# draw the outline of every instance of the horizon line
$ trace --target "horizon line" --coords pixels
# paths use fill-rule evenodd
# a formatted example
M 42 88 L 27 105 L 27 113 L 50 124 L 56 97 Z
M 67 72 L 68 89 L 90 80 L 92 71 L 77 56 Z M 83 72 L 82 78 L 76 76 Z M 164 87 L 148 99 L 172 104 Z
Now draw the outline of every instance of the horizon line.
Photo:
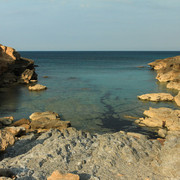
M 180 52 L 180 50 L 16 50 L 21 52 L 25 51 L 38 52 L 153 52 L 151 51 L 156 52 Z

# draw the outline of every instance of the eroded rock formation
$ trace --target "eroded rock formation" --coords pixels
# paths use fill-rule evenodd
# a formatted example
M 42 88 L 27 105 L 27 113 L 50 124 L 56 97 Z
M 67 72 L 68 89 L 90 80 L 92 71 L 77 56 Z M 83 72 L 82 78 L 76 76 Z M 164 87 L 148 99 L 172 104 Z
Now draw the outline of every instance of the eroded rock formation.
M 35 72 L 34 66 L 34 62 L 33 60 L 21 57 L 19 53 L 14 49 L 10 47 L 5 47 L 7 46 L 0 45 L 0 86 L 1 86 L 13 83 L 28 83 L 32 80 L 37 80 L 37 75 Z
M 78 131 L 73 128 L 67 128 L 69 129 L 58 131 L 60 130 L 51 130 L 38 136 L 31 134 L 20 139 L 13 147 L 9 147 L 0 164 L 0 168 L 5 168 L 10 170 L 16 174 L 17 179 L 45 179 L 51 175 L 56 170 L 60 171 L 63 174 L 70 173 L 77 174 L 81 180 L 95 180 L 99 179 L 108 180 L 125 179 L 129 180 L 150 179 L 166 180 L 180 177 L 178 164 L 180 159 L 178 146 L 179 137 L 168 135 L 167 139 L 164 143 L 160 143 L 159 140 L 153 140 L 147 139 L 147 137 L 142 135 L 140 136 L 133 133 L 117 132 L 118 133 L 100 135 L 96 134 L 92 135 L 86 132 Z M 59 172 L 57 175 L 62 176 Z
M 138 96 L 139 99 L 144 100 L 152 101 L 156 102 L 161 101 L 173 101 L 174 99 L 174 98 L 171 94 L 167 93 L 153 93 L 149 94 L 144 94 L 140 96 Z
M 180 56 L 174 56 L 176 57 L 172 57 L 164 59 L 160 59 L 153 62 L 149 63 L 150 66 L 157 71 L 157 74 L 156 79 L 157 79 L 161 82 L 169 82 L 169 84 L 167 86 L 168 88 L 179 89 L 180 79 Z

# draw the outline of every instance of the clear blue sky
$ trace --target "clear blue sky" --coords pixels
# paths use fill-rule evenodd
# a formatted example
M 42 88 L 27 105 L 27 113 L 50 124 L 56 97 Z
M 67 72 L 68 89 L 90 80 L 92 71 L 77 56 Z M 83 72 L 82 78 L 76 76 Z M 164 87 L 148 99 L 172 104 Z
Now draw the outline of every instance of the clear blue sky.
M 18 50 L 180 50 L 180 0 L 0 0 L 0 42 L 1 44 L 13 47 Z

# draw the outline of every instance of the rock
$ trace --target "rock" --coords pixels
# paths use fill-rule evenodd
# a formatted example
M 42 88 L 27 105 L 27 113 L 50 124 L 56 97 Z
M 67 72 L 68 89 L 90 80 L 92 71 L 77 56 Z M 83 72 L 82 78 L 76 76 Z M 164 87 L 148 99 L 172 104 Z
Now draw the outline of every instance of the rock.
M 12 123 L 14 119 L 14 117 L 12 116 L 9 117 L 6 117 L 0 118 L 0 122 L 1 124 L 6 126 L 7 125 L 13 124 Z
M 27 140 L 23 139 L 16 142 L 14 146 L 8 148 L 3 160 L 0 161 L 0 167 L 6 168 L 10 167 L 16 174 L 19 179 L 26 179 L 27 177 L 30 179 L 47 179 L 56 168 L 64 174 L 71 172 L 72 173 L 78 174 L 80 179 L 101 179 L 105 180 L 114 179 L 120 179 L 119 174 L 123 175 L 123 178 L 129 180 L 137 180 L 146 178 L 162 180 L 166 179 L 165 175 L 162 177 L 159 171 L 155 173 L 155 169 L 151 166 L 152 161 L 158 157 L 162 146 L 157 140 L 149 140 L 145 135 L 143 138 L 139 138 L 119 132 L 116 133 L 99 135 L 98 134 L 90 135 L 87 132 L 79 131 L 73 128 L 69 128 L 63 131 L 55 130 L 50 130 L 35 137 Z
M 16 50 L 10 47 L 5 47 L 7 46 L 0 45 L 0 58 L 14 60 L 19 60 L 20 59 L 20 55 L 17 51 L 16 53 Z
M 74 174 L 69 173 L 65 174 L 62 174 L 57 170 L 53 172 L 51 176 L 46 179 L 49 180 L 80 180 L 79 176 Z
M 11 126 L 20 127 L 26 128 L 25 129 L 26 133 L 29 132 L 30 126 L 30 120 L 23 118 L 25 119 L 21 119 L 11 124 Z
M 71 126 L 70 121 L 61 121 L 60 119 L 56 119 L 52 120 L 48 118 L 39 118 L 41 119 L 33 120 L 30 124 L 32 130 L 38 130 L 39 128 L 39 132 L 47 131 L 48 130 L 52 128 L 55 129 L 60 129 L 58 130 L 66 129 Z
M 161 101 L 173 101 L 174 99 L 174 98 L 171 94 L 167 93 L 153 93 L 149 94 L 145 94 L 137 97 L 140 98 L 138 99 L 152 101 L 156 102 Z
M 64 129 L 65 129 L 71 126 L 71 125 L 69 121 L 61 121 L 59 116 L 60 115 L 54 112 L 48 111 L 44 112 L 36 112 L 30 115 L 30 117 L 29 118 L 33 121 L 30 124 L 32 130 L 38 130 L 39 132 L 43 132 L 48 130 L 52 128 L 59 129 L 59 130 Z
M 124 118 L 131 119 L 138 119 L 138 117 L 136 117 L 128 115 L 124 115 Z
M 157 79 L 161 82 L 167 82 L 175 80 L 180 80 L 180 56 L 174 56 L 176 57 L 172 57 L 164 59 L 160 59 L 155 61 L 151 63 L 149 63 L 150 66 L 157 71 L 157 75 L 156 79 Z
M 162 128 L 166 127 L 169 131 L 180 131 L 180 123 L 179 119 L 180 115 L 180 110 L 173 110 L 169 108 L 157 108 L 159 109 L 151 108 L 150 106 L 149 110 L 145 110 L 144 113 L 145 117 L 146 115 L 147 117 L 139 119 L 139 123 L 137 120 L 136 122 L 140 125 L 142 124 L 146 126 L 153 127 Z
M 22 73 L 21 78 L 23 81 L 23 82 L 28 83 L 32 82 L 33 81 L 37 81 L 37 74 L 36 74 L 34 69 L 30 70 L 31 69 L 27 69 Z
M 60 115 L 56 113 L 51 111 L 47 111 L 45 112 L 36 112 L 32 113 L 29 117 L 32 121 L 37 120 L 43 118 L 47 118 L 51 120 L 54 120 L 60 118 L 59 116 Z
M 175 89 L 180 91 L 180 82 L 178 81 L 170 81 L 167 85 L 166 87 L 170 89 Z
M 13 48 L 0 45 L 0 86 L 5 86 L 9 84 L 16 83 L 20 83 L 24 82 L 29 83 L 29 80 L 37 80 L 37 74 L 35 73 L 34 66 L 34 62 L 33 60 L 21 57 L 19 53 L 14 50 Z
M 180 93 L 179 91 L 178 95 L 176 95 L 174 99 L 177 105 L 180 106 Z
M 33 83 L 37 82 L 37 80 L 30 80 L 31 83 Z
M 167 134 L 167 130 L 162 128 L 158 130 L 158 135 L 163 138 L 165 138 Z
M 128 137 L 129 136 L 132 136 L 136 138 L 146 138 L 148 137 L 139 133 L 129 132 L 127 132 Z
M 17 121 L 12 123 L 11 125 L 16 127 L 19 126 L 26 124 L 30 125 L 28 124 L 30 124 L 30 120 L 24 118 L 22 119 L 21 119 Z
M 6 127 L 5 130 L 11 133 L 12 134 L 14 135 L 12 136 L 19 136 L 23 134 L 25 134 L 26 130 L 24 127 Z
M 0 151 L 4 151 L 9 145 L 13 145 L 15 143 L 15 139 L 12 133 L 9 132 L 5 130 L 0 130 L 0 143 L 1 141 L 0 146 Z
M 39 84 L 37 84 L 33 86 L 29 86 L 29 90 L 34 91 L 38 91 L 47 89 L 47 87 Z
M 172 177 L 169 179 L 180 179 L 180 155 L 179 157 L 180 151 L 180 136 L 168 135 L 166 138 L 166 140 L 163 147 L 162 148 L 157 159 L 159 164 L 157 168 L 159 168 L 159 170 L 163 176 Z

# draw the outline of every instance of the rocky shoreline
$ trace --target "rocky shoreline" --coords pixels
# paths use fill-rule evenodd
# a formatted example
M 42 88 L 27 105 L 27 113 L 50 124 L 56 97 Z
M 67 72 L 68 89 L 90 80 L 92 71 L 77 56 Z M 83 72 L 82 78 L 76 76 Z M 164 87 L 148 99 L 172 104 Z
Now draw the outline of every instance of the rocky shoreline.
M 100 135 L 76 130 L 71 127 L 70 121 L 61 121 L 59 115 L 54 112 L 37 112 L 30 115 L 28 119 L 24 119 L 14 122 L 12 117 L 8 117 L 0 118 L 0 123 L 1 127 L 0 132 L 0 159 L 0 179 L 12 179 L 25 180 L 46 179 L 51 180 L 55 179 L 74 180 L 78 179 L 83 180 L 120 180 L 118 179 L 130 180 L 134 179 L 141 180 L 175 180 L 180 178 L 180 118 L 180 110 L 174 110 L 167 108 L 151 109 L 144 111 L 145 118 L 140 118 L 135 122 L 142 126 L 155 127 L 162 138 L 151 139 L 147 136 L 138 133 L 119 131 L 121 132 Z M 10 49 L 4 46 L 0 46 L 0 74 L 1 80 L 0 85 L 5 86 L 14 83 L 31 83 L 31 80 L 37 80 L 37 76 L 35 73 L 34 62 L 31 60 L 24 64 L 24 59 L 12 48 Z M 157 80 L 174 84 L 173 87 L 179 87 L 180 77 L 180 56 L 170 58 L 159 60 L 149 64 L 153 69 L 157 70 Z M 149 94 L 141 99 L 157 101 L 163 100 L 166 101 L 178 99 L 166 94 L 156 95 Z

